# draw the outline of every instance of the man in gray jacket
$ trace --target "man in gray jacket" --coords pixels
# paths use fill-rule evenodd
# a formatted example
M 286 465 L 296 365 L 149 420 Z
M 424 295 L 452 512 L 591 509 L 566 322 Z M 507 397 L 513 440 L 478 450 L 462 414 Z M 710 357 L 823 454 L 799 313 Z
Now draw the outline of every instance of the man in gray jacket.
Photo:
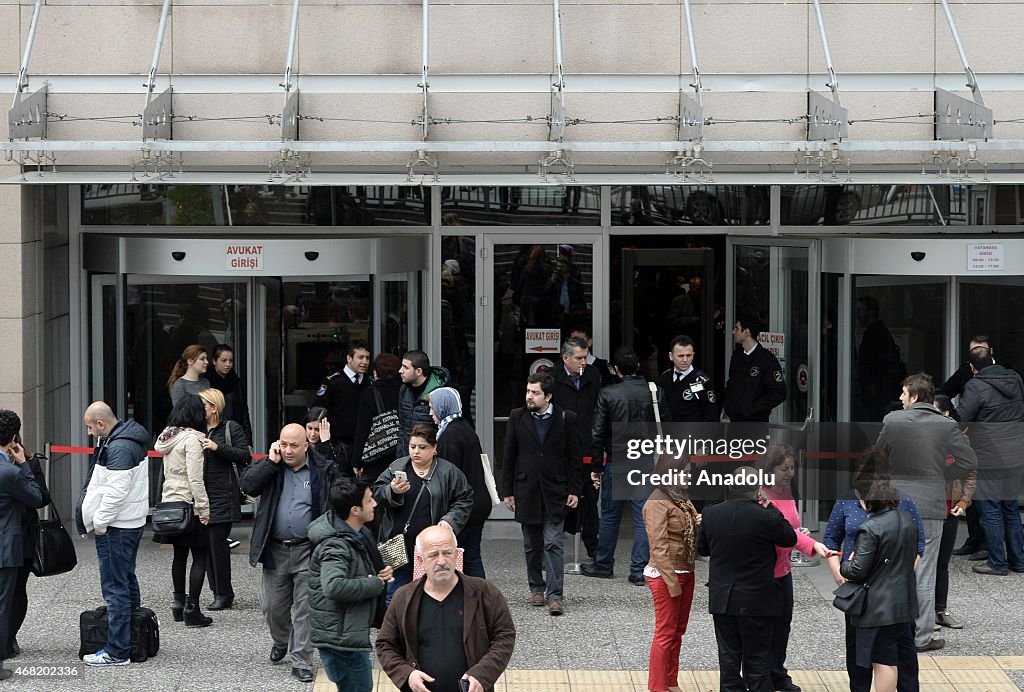
M 915 644 L 919 652 L 941 649 L 945 644 L 944 640 L 933 638 L 935 619 L 935 585 L 937 562 L 943 523 L 946 515 L 945 492 L 947 480 L 961 478 L 977 468 L 977 456 L 957 427 L 956 422 L 940 413 L 932 404 L 935 392 L 933 381 L 929 375 L 919 373 L 903 379 L 900 399 L 905 409 L 886 414 L 877 445 L 889 455 L 893 484 L 912 498 L 918 506 L 925 532 L 925 551 L 916 572 L 917 582 L 918 616 L 916 621 Z M 946 463 L 948 456 L 954 457 L 951 466 Z
M 982 347 L 972 350 L 969 361 L 974 376 L 966 383 L 957 406 L 963 423 L 976 422 L 969 431 L 979 459 L 977 490 L 974 499 L 980 515 L 980 522 L 989 547 L 987 563 L 973 566 L 973 571 L 980 574 L 1006 576 L 1009 570 L 1024 572 L 1024 536 L 1018 511 L 1018 496 L 1024 471 L 1024 457 L 1020 454 L 1024 444 L 1024 384 L 1018 373 L 994 362 L 990 349 Z

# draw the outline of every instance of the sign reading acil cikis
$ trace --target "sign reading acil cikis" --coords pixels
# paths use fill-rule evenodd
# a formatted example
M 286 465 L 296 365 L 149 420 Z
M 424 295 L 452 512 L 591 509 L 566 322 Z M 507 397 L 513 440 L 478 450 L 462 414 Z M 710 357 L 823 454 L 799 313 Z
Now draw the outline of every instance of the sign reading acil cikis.
M 238 243 L 236 244 L 228 244 L 225 251 L 226 263 L 226 269 L 230 271 L 259 271 L 263 270 L 264 244 L 248 244 Z

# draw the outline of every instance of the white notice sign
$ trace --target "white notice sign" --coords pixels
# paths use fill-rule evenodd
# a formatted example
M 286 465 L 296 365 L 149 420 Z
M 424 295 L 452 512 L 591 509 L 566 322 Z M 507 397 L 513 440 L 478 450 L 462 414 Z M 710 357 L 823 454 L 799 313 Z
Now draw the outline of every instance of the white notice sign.
M 993 271 L 1004 271 L 1005 247 L 1003 243 L 972 243 L 967 245 L 967 270 L 972 272 Z
M 561 333 L 560 329 L 534 328 L 527 328 L 525 338 L 525 349 L 526 353 L 538 354 L 543 353 L 559 353 L 560 349 Z
M 228 244 L 226 247 L 226 269 L 230 271 L 258 271 L 262 270 L 264 266 L 263 262 L 264 244 L 243 244 Z
M 758 341 L 782 363 L 785 359 L 785 337 L 784 333 L 767 332 L 759 332 Z

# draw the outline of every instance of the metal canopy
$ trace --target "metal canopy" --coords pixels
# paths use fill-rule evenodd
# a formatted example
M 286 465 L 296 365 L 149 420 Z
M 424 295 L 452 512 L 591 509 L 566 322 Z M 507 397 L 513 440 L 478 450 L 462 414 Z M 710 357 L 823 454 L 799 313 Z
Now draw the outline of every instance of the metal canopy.
M 837 75 L 834 67 L 820 0 L 813 0 L 829 80 L 826 85 L 831 89 L 832 100 L 812 90 L 808 92 L 807 140 L 812 141 L 840 141 L 848 137 L 849 122 L 847 109 L 842 106 Z
M 935 140 L 987 140 L 993 136 L 994 115 L 992 110 L 986 106 L 976 75 L 970 65 L 966 51 L 960 37 L 948 0 L 941 0 L 945 16 L 962 63 L 967 79 L 966 86 L 971 90 L 973 101 L 964 98 L 942 89 L 935 88 Z
M 34 137 L 45 139 L 47 132 L 47 89 L 46 85 L 27 98 L 21 98 L 29 86 L 28 69 L 42 5 L 42 0 L 36 0 L 19 72 L 12 106 L 8 113 L 8 139 L 26 139 Z

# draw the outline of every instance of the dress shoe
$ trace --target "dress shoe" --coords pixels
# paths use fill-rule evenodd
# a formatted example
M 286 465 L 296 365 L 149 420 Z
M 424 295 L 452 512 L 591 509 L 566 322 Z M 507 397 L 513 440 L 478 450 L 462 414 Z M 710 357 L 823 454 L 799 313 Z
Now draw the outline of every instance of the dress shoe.
M 543 592 L 531 592 L 529 599 L 530 605 L 537 607 L 541 607 L 545 605 L 545 596 Z
M 1001 576 L 1005 576 L 1008 574 L 1008 570 L 998 570 L 985 563 L 982 564 L 972 566 L 972 572 L 984 575 Z
M 613 570 L 599 567 L 593 563 L 581 565 L 580 570 L 583 575 L 590 577 L 609 579 L 614 578 Z
M 797 685 L 790 679 L 780 685 L 775 685 L 775 690 L 778 692 L 801 692 L 801 688 Z
M 208 610 L 214 611 L 218 611 L 232 608 L 234 596 L 232 593 L 227 595 L 217 595 L 213 601 L 208 606 Z
M 932 638 L 925 646 L 915 646 L 917 652 L 921 653 L 943 649 L 945 645 L 945 640 Z
M 312 671 L 302 668 L 295 668 L 293 667 L 291 671 L 291 675 L 301 682 L 306 683 L 311 683 L 315 680 Z
M 275 644 L 272 647 L 269 658 L 272 664 L 279 664 L 284 658 L 288 651 L 287 646 L 279 646 Z
M 936 624 L 945 627 L 953 629 L 961 629 L 964 627 L 963 623 L 954 617 L 947 609 L 936 613 Z
M 976 544 L 965 542 L 962 546 L 952 551 L 953 555 L 961 556 L 965 556 L 970 555 L 978 551 L 980 546 Z
M 983 550 L 972 554 L 968 556 L 968 561 L 982 561 L 988 559 L 988 550 Z
M 12 638 L 10 645 L 10 655 L 7 657 L 12 658 L 21 654 L 22 650 L 16 638 Z
M 629 583 L 638 586 L 646 586 L 646 578 L 642 575 L 630 575 L 628 578 Z
M 547 603 L 548 611 L 550 615 L 555 616 L 561 616 L 564 612 L 564 608 L 562 600 L 552 600 Z
M 9 680 L 14 674 L 12 670 L 4 668 L 0 668 L 0 681 Z
M 185 606 L 186 595 L 183 593 L 174 593 L 171 605 L 172 618 L 176 622 L 183 622 L 183 613 Z

